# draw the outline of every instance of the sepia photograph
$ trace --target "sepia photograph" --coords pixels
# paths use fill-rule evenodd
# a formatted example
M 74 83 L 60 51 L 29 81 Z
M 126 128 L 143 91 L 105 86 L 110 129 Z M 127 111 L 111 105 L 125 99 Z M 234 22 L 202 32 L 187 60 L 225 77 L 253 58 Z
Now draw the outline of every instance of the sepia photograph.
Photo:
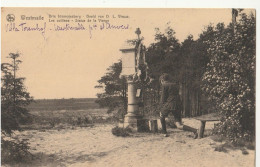
M 1 166 L 6 167 L 166 167 L 174 166 L 195 167 L 255 167 L 256 154 L 256 9 L 248 8 L 138 8 L 34 7 L 1 7 Z

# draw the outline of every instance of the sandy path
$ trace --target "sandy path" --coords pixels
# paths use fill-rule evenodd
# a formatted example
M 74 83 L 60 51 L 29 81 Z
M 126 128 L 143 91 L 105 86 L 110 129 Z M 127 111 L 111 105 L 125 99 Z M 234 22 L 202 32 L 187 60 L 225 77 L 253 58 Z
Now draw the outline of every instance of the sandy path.
M 168 166 L 207 167 L 219 166 L 226 167 L 247 167 L 254 166 L 254 151 L 248 150 L 249 154 L 244 156 L 240 150 L 230 150 L 226 153 L 214 151 L 213 146 L 217 144 L 208 137 L 194 140 L 190 132 L 185 132 L 174 129 L 169 129 L 170 137 L 166 138 L 159 134 L 144 133 L 134 134 L 134 136 L 125 138 L 113 136 L 111 132 L 112 125 L 97 125 L 92 128 L 77 128 L 73 130 L 64 129 L 59 131 L 55 130 L 49 130 L 45 132 L 33 131 L 25 131 L 19 135 L 30 138 L 31 147 L 33 152 L 42 152 L 49 155 L 55 155 L 57 163 L 61 166 L 71 166 L 76 167 L 80 166 L 84 167 L 93 166 L 118 167 L 116 166 L 127 167 L 143 167 L 147 166 L 152 167 Z M 185 119 L 184 123 L 198 128 L 199 122 L 189 119 Z M 206 129 L 212 128 L 213 123 L 207 124 Z

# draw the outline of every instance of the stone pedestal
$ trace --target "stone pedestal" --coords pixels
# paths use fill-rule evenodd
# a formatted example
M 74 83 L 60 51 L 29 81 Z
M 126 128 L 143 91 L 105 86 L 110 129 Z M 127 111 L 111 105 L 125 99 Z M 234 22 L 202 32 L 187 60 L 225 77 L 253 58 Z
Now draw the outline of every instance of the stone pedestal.
M 124 122 L 124 127 L 128 127 L 132 129 L 134 131 L 139 131 L 138 125 L 139 126 L 141 126 L 142 122 L 142 116 L 140 116 L 138 112 L 139 108 L 138 103 L 136 96 L 136 86 L 134 82 L 135 81 L 129 80 L 128 83 L 128 103 L 127 114 L 125 115 Z

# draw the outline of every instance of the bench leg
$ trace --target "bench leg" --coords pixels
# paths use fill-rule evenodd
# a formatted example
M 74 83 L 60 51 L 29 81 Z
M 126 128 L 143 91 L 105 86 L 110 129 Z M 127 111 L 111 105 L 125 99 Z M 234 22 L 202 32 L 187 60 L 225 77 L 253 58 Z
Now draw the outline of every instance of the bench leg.
M 198 133 L 198 138 L 203 138 L 205 127 L 206 121 L 201 121 L 201 123 Z

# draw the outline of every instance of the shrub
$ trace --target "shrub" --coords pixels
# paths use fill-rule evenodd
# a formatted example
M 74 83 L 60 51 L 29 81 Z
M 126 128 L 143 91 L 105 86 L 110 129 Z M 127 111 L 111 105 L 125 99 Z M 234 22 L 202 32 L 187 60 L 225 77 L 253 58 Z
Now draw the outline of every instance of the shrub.
M 227 153 L 228 152 L 224 145 L 218 145 L 220 146 L 216 146 L 214 150 L 215 151 Z
M 210 59 L 206 71 L 203 76 L 203 90 L 215 106 L 216 110 L 220 112 L 222 118 L 220 123 L 215 128 L 214 133 L 218 135 L 222 135 L 228 138 L 231 142 L 235 143 L 240 139 L 251 141 L 255 135 L 255 78 L 256 42 L 255 17 L 252 15 L 249 17 L 243 14 L 241 19 L 237 24 L 232 24 L 225 28 L 224 24 L 218 24 L 214 32 L 213 38 L 205 42 L 209 44 L 208 53 Z
M 113 128 L 112 129 L 112 134 L 116 136 L 118 136 L 125 137 L 131 135 L 128 133 L 132 132 L 130 128 L 122 128 L 117 126 Z
M 32 154 L 27 150 L 29 150 L 29 146 L 28 139 L 24 139 L 20 141 L 18 140 L 4 140 L 2 137 L 1 148 L 1 158 L 3 163 L 11 163 L 15 161 L 16 162 L 25 162 L 32 159 Z

